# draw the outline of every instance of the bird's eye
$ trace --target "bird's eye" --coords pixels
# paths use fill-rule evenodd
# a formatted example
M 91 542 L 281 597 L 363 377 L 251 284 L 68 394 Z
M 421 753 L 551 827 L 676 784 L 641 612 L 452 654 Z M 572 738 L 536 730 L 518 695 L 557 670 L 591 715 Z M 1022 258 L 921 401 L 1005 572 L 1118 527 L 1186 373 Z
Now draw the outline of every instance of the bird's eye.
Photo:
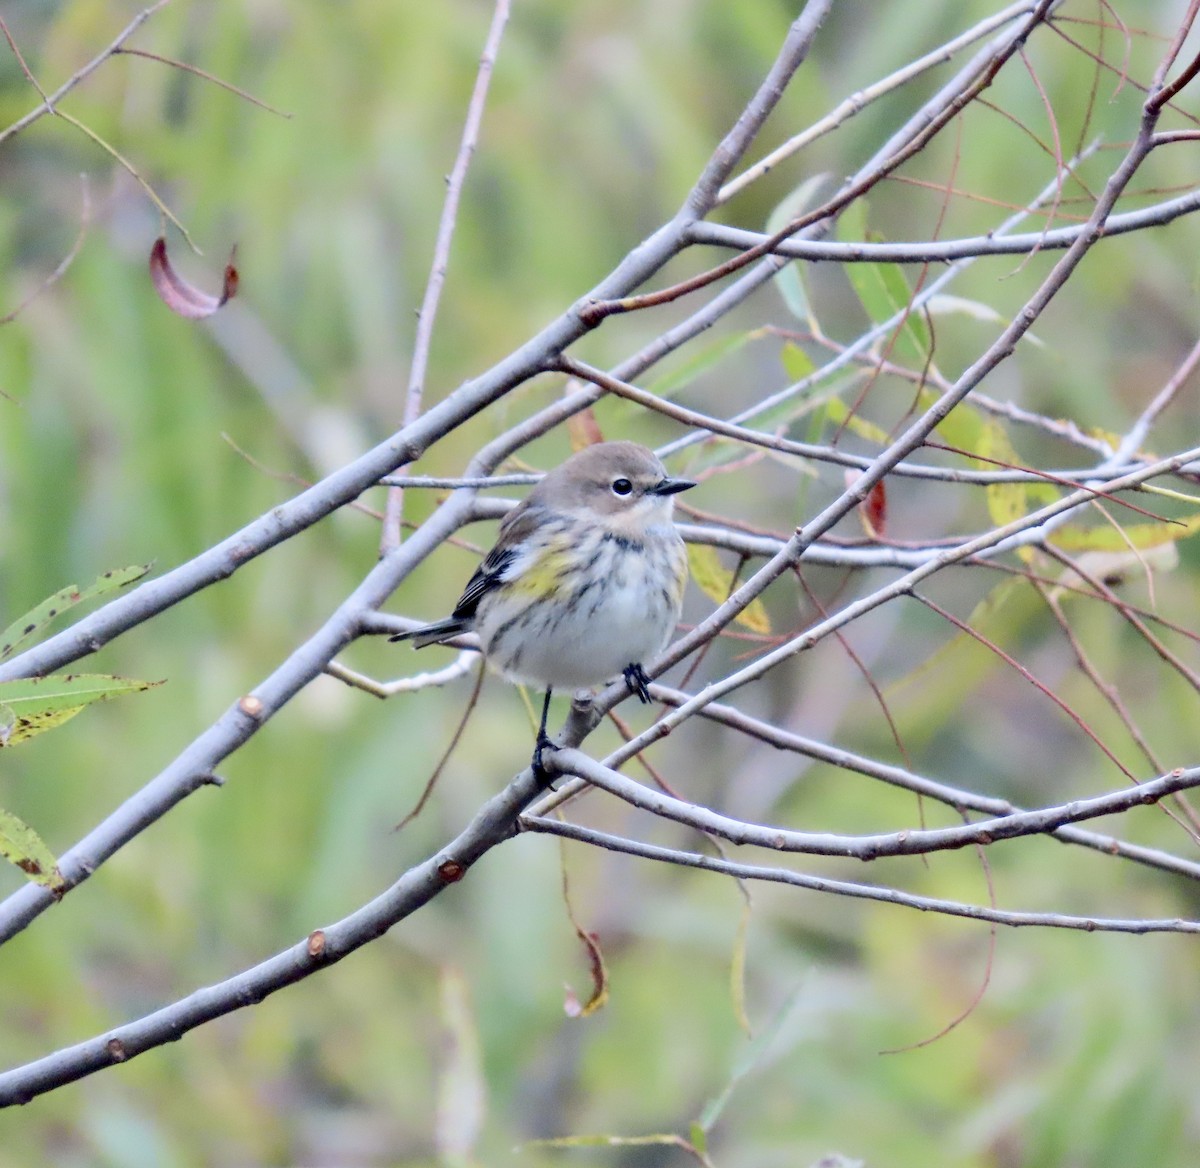
M 624 497 L 630 495 L 633 490 L 633 485 L 628 478 L 620 477 L 613 481 L 611 488 L 615 495 Z

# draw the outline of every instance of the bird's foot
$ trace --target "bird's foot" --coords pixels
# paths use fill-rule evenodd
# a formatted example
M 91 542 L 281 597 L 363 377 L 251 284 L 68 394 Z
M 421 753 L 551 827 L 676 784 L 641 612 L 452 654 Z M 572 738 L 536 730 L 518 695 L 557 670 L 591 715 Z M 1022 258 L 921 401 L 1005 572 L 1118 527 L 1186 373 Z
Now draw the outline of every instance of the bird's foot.
M 639 698 L 643 704 L 651 704 L 651 699 L 648 688 L 651 680 L 640 663 L 631 663 L 623 671 L 624 679 L 631 689 Z
M 558 776 L 548 774 L 543 763 L 543 751 L 548 748 L 554 750 L 554 743 L 544 731 L 539 733 L 531 760 L 531 769 L 535 779 L 540 788 L 547 789 L 552 787 L 554 779 Z

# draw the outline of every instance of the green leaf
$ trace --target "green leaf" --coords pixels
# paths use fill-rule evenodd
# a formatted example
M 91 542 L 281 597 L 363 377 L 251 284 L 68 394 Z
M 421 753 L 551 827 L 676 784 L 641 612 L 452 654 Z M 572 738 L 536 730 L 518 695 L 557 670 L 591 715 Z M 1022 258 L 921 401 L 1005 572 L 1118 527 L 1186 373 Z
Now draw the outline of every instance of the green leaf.
M 766 225 L 767 234 L 774 235 L 813 206 L 818 192 L 829 176 L 818 174 L 808 178 L 787 195 L 773 210 Z M 792 261 L 784 266 L 775 278 L 774 283 L 788 309 L 797 319 L 805 321 L 817 332 L 818 323 L 812 311 L 803 282 L 801 270 L 801 261 Z
M 811 357 L 794 342 L 788 341 L 784 345 L 780 353 L 780 357 L 785 373 L 792 382 L 799 382 L 811 375 L 815 370 L 815 365 Z
M 876 324 L 881 324 L 907 309 L 913 298 L 903 268 L 896 264 L 863 262 L 844 265 L 847 276 L 869 319 Z M 898 363 L 921 369 L 928 363 L 932 350 L 932 339 L 928 325 L 921 311 L 914 309 L 904 316 L 890 348 L 891 358 Z M 842 241 L 851 242 L 867 239 L 878 240 L 883 238 L 877 233 L 866 231 L 866 203 L 860 199 L 841 214 L 838 224 L 838 236 Z
M 692 578 L 700 589 L 718 605 L 724 603 L 733 589 L 733 573 L 721 563 L 715 549 L 709 545 L 688 544 L 688 555 Z M 761 599 L 755 598 L 734 620 L 756 634 L 769 635 L 771 630 L 769 618 Z
M 9 657 L 19 645 L 42 629 L 64 612 L 82 602 L 125 586 L 142 577 L 149 571 L 150 565 L 136 565 L 104 573 L 83 589 L 71 585 L 50 597 L 16 620 L 0 634 L 0 660 Z
M 968 453 L 977 453 L 987 421 L 970 403 L 960 403 L 936 426 L 936 433 L 945 444 Z M 928 388 L 924 388 L 918 396 L 919 408 L 927 411 L 942 395 Z
M 670 399 L 726 357 L 740 350 L 751 340 L 761 336 L 761 330 L 751 330 L 729 336 L 721 337 L 698 349 L 691 358 L 674 369 L 662 375 L 646 386 L 646 390 L 661 398 Z
M 132 680 L 108 675 L 82 674 L 68 674 L 0 682 L 0 747 L 17 744 L 64 723 L 88 705 L 127 693 L 143 691 L 163 683 Z
M 0 809 L 0 855 L 22 870 L 32 881 L 51 889 L 62 889 L 64 882 L 53 854 L 36 832 L 17 817 Z
M 860 380 L 858 372 L 842 373 L 822 387 L 820 378 L 804 391 L 754 413 L 752 420 L 754 427 L 762 432 L 777 433 L 784 431 L 790 424 L 807 415 L 819 414 L 826 403 Z M 818 441 L 821 431 L 820 427 L 809 436 L 810 441 Z

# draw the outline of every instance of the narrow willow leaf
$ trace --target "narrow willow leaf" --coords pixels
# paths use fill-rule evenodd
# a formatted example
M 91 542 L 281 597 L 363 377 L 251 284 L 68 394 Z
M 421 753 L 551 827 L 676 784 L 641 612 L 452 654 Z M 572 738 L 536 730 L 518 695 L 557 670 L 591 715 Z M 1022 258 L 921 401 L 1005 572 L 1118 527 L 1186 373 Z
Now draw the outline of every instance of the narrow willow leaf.
M 733 572 L 722 565 L 715 549 L 706 545 L 688 544 L 688 555 L 692 578 L 700 589 L 717 604 L 722 604 L 729 596 L 733 586 Z M 756 634 L 767 635 L 771 632 L 769 617 L 760 599 L 755 598 L 734 620 Z
M 601 1009 L 607 1004 L 609 996 L 609 985 L 607 969 L 597 934 L 586 931 L 575 921 L 573 911 L 571 917 L 577 936 L 584 948 L 587 955 L 592 984 L 592 992 L 587 1003 L 581 1003 L 578 996 L 570 985 L 566 986 L 564 1010 L 568 1017 L 577 1018 L 588 1017 Z
M 730 973 L 731 998 L 735 1018 L 739 1026 L 748 1037 L 753 1035 L 746 1010 L 745 983 L 746 957 L 748 938 L 748 931 L 752 913 L 752 907 L 748 899 L 744 899 L 733 946 Z
M 1200 530 L 1200 513 L 1183 520 L 1172 522 L 1130 524 L 1117 529 L 1108 524 L 1087 528 L 1065 526 L 1057 529 L 1050 535 L 1050 542 L 1066 551 L 1128 551 L 1131 547 L 1141 550 L 1154 548 L 1190 537 Z
M 1028 495 L 1026 483 L 992 483 L 985 488 L 985 496 L 989 516 L 995 526 L 1002 526 L 1024 517 L 1028 511 Z M 999 462 L 1014 466 L 1020 461 L 1003 428 L 994 420 L 984 424 L 975 452 L 987 460 L 980 463 L 982 470 L 998 469 L 993 463 Z
M 149 570 L 150 565 L 136 565 L 106 572 L 83 589 L 71 585 L 50 597 L 16 620 L 0 634 L 0 660 L 10 656 L 20 644 L 39 631 L 64 612 L 82 602 L 125 586 L 144 576 Z
M 957 632 L 923 662 L 888 685 L 885 694 L 897 715 L 901 701 L 920 707 L 918 711 L 904 709 L 904 716 L 913 720 L 914 733 L 919 733 L 921 710 L 935 718 L 943 717 L 947 702 L 962 701 L 997 668 L 1003 664 L 997 655 L 964 630 Z M 1029 622 L 1040 609 L 1041 602 L 1023 577 L 1013 577 L 1000 583 L 976 604 L 966 622 L 971 628 L 994 642 L 1018 639 Z
M 143 691 L 163 683 L 139 681 L 107 675 L 81 674 L 67 674 L 0 682 L 0 746 L 13 745 L 60 725 L 89 704 L 128 693 Z
M 912 300 L 912 292 L 900 265 L 888 263 L 852 263 L 845 265 L 847 276 L 869 319 L 878 325 L 907 310 Z M 918 369 L 923 368 L 929 360 L 932 349 L 932 340 L 928 324 L 919 308 L 908 311 L 897 331 L 891 353 L 894 360 Z M 841 214 L 838 224 L 838 237 L 846 243 L 868 239 L 880 240 L 880 235 L 866 232 L 866 203 L 860 199 Z
M 757 1036 L 751 1039 L 740 1051 L 727 1081 L 716 1095 L 706 1102 L 696 1124 L 705 1132 L 711 1131 L 742 1080 L 755 1071 L 767 1061 L 796 1010 L 803 1006 L 803 990 L 799 987 L 789 995 L 775 1015 Z
M 793 382 L 799 382 L 810 376 L 815 370 L 815 365 L 808 353 L 793 342 L 789 341 L 783 345 L 780 355 L 781 363 L 788 378 Z
M 1131 550 L 1127 547 L 1121 551 L 1086 551 L 1077 555 L 1074 561 L 1077 568 L 1066 568 L 1059 579 L 1060 587 L 1055 590 L 1065 601 L 1082 597 L 1073 589 L 1080 589 L 1085 594 L 1092 591 L 1092 580 L 1099 580 L 1111 588 L 1124 584 L 1132 578 L 1144 577 L 1151 573 L 1173 571 L 1180 564 L 1176 542 L 1145 549 Z
M 659 377 L 644 388 L 659 398 L 670 399 L 724 359 L 742 349 L 750 340 L 762 335 L 761 330 L 753 330 L 718 338 L 699 348 L 690 359 Z
M 527 1141 L 521 1146 L 528 1148 L 634 1147 L 668 1145 L 677 1147 L 684 1146 L 686 1142 L 676 1133 L 659 1133 L 655 1134 L 628 1137 L 600 1134 L 544 1138 Z
M 870 442 L 883 447 L 889 446 L 891 440 L 887 432 L 877 425 L 855 414 L 851 414 L 845 403 L 837 398 L 832 398 L 826 403 L 827 417 L 833 425 L 846 429 Z
M 0 855 L 22 870 L 34 882 L 51 889 L 60 889 L 63 885 L 63 879 L 57 867 L 54 855 L 35 831 L 14 815 L 0 809 Z
M 960 314 L 985 323 L 995 324 L 1002 327 L 1006 326 L 1010 322 L 991 306 L 985 303 L 950 294 L 940 294 L 930 298 L 926 303 L 927 310 L 933 317 L 954 314 Z M 1040 348 L 1046 348 L 1045 343 L 1030 330 L 1023 334 L 1021 343 L 1028 342 Z
M 808 178 L 789 193 L 773 210 L 766 225 L 767 234 L 774 235 L 813 206 L 819 191 L 828 178 L 827 174 L 817 174 Z M 803 281 L 800 261 L 792 261 L 784 266 L 775 278 L 774 283 L 789 311 L 798 319 L 807 322 L 816 332 L 818 323 L 812 311 Z

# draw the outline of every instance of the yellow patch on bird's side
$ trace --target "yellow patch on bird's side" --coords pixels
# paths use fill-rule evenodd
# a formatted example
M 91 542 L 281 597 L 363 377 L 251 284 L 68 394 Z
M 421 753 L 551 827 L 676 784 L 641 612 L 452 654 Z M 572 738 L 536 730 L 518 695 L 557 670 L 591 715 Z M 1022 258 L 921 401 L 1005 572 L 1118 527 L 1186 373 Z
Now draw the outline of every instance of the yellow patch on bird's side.
M 552 549 L 539 556 L 535 563 L 526 569 L 506 586 L 518 595 L 550 598 L 558 594 L 562 588 L 564 578 L 570 570 L 572 560 L 568 549 Z

